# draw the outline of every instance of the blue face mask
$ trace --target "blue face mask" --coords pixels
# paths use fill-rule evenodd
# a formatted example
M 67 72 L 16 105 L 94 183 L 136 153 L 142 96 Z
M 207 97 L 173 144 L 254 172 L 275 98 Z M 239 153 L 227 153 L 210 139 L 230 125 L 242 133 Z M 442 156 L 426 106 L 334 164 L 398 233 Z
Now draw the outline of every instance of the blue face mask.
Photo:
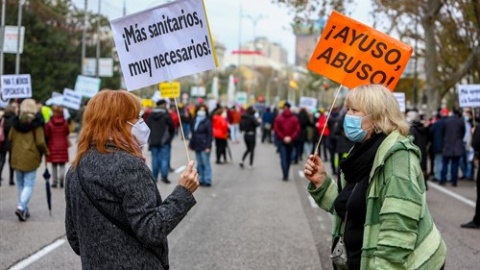
M 362 116 L 345 115 L 344 124 L 343 126 L 345 134 L 348 139 L 353 142 L 362 142 L 365 138 L 367 134 L 368 133 L 361 128 L 362 124 Z

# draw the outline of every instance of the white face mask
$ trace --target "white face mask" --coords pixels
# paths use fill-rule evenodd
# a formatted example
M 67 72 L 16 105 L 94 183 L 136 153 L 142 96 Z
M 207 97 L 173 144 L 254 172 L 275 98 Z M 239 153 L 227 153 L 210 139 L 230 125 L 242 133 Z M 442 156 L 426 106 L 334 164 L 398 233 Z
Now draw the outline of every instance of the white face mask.
M 227 113 L 226 112 L 222 112 L 221 116 L 224 118 L 227 118 Z
M 140 146 L 143 146 L 147 144 L 151 132 L 149 128 L 146 124 L 143 119 L 139 119 L 135 124 L 128 122 L 126 122 L 132 126 L 131 134 L 136 138 L 136 139 Z

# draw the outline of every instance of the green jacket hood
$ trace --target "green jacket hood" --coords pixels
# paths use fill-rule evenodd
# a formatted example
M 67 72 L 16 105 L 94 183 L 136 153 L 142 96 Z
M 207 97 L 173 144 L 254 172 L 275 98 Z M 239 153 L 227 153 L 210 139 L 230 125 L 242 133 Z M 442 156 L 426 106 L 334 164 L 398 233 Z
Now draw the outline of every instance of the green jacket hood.
M 370 175 L 370 179 L 377 169 L 382 166 L 389 157 L 396 152 L 404 150 L 411 151 L 421 159 L 421 154 L 420 150 L 413 142 L 413 138 L 410 136 L 406 137 L 402 135 L 397 131 L 394 131 L 386 137 L 379 147 L 376 154 Z

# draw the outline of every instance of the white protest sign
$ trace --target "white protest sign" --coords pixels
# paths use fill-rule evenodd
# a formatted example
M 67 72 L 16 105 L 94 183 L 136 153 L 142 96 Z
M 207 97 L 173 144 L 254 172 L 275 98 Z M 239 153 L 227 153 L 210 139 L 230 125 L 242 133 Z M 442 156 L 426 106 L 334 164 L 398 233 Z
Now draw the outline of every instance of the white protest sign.
M 480 107 L 480 84 L 476 84 L 478 85 L 459 85 L 458 88 L 459 99 L 460 107 Z
M 405 93 L 398 92 L 394 92 L 393 94 L 397 100 L 397 101 L 399 104 L 399 105 L 401 112 L 405 113 L 406 111 L 406 102 Z
M 52 92 L 52 97 L 62 96 L 62 94 L 58 92 L 54 92 L 56 91 Z
M 18 48 L 18 26 L 5 26 L 4 29 L 4 37 L 3 52 L 6 53 L 16 53 Z M 20 43 L 19 54 L 23 53 L 25 27 L 21 26 L 23 27 L 20 27 Z
M 79 110 L 81 104 L 82 98 L 82 96 L 78 93 L 70 89 L 66 88 L 65 87 L 63 94 L 63 106 L 74 110 Z
M 196 97 L 204 97 L 206 94 L 206 89 L 207 88 L 198 86 L 194 86 L 192 87 L 191 88 L 191 96 Z
M 14 98 L 27 98 L 32 97 L 31 79 L 30 74 L 24 74 L 20 75 L 1 75 L 1 87 L 2 97 L 4 100 Z
M 61 96 L 55 96 L 48 99 L 45 103 L 45 105 L 49 106 L 56 105 L 63 106 L 63 95 L 59 95 Z
M 206 15 L 204 4 L 202 0 L 178 0 L 111 21 L 112 30 L 126 85 L 128 90 L 132 90 L 171 80 L 180 77 L 212 69 L 218 66 L 214 47 Z
M 75 86 L 75 92 L 85 97 L 90 98 L 94 96 L 99 90 L 100 89 L 101 79 L 97 78 L 88 77 L 86 76 L 78 75 L 77 80 Z
M 300 97 L 299 107 L 301 108 L 305 108 L 311 111 L 313 111 L 316 109 L 317 105 L 317 99 L 308 97 Z

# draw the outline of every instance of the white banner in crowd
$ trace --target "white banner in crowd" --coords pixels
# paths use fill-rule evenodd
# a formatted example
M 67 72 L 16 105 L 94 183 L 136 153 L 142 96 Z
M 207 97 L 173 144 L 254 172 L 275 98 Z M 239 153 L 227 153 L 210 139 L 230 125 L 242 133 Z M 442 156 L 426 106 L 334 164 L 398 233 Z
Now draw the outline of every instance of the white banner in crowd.
M 401 112 L 405 113 L 406 111 L 406 102 L 405 93 L 397 92 L 393 92 L 393 94 L 397 100 L 397 101 L 399 104 Z
M 70 89 L 66 88 L 65 87 L 63 94 L 63 106 L 74 110 L 79 110 L 82 100 L 82 96 L 78 93 Z
M 460 107 L 480 107 L 480 84 L 475 84 L 477 85 L 459 85 L 458 88 L 459 99 Z
M 94 96 L 99 90 L 100 89 L 101 79 L 78 75 L 75 86 L 75 92 L 85 97 L 90 98 Z
M 6 53 L 17 53 L 17 50 L 19 49 L 19 53 L 23 53 L 25 31 L 25 27 L 24 26 L 20 27 L 20 48 L 19 48 L 18 47 L 18 26 L 5 26 L 4 29 L 4 37 L 3 52 Z
M 111 21 L 111 25 L 115 42 L 127 88 L 129 91 L 174 79 L 180 77 L 212 69 L 218 66 L 214 47 L 210 32 L 203 1 L 199 0 L 178 0 L 143 11 L 117 19 Z
M 2 97 L 4 100 L 14 98 L 27 98 L 32 97 L 32 93 L 31 80 L 30 74 L 24 74 L 20 75 L 1 75 L 1 87 Z
M 299 107 L 301 108 L 305 108 L 311 111 L 315 111 L 317 106 L 317 99 L 309 97 L 300 97 Z

